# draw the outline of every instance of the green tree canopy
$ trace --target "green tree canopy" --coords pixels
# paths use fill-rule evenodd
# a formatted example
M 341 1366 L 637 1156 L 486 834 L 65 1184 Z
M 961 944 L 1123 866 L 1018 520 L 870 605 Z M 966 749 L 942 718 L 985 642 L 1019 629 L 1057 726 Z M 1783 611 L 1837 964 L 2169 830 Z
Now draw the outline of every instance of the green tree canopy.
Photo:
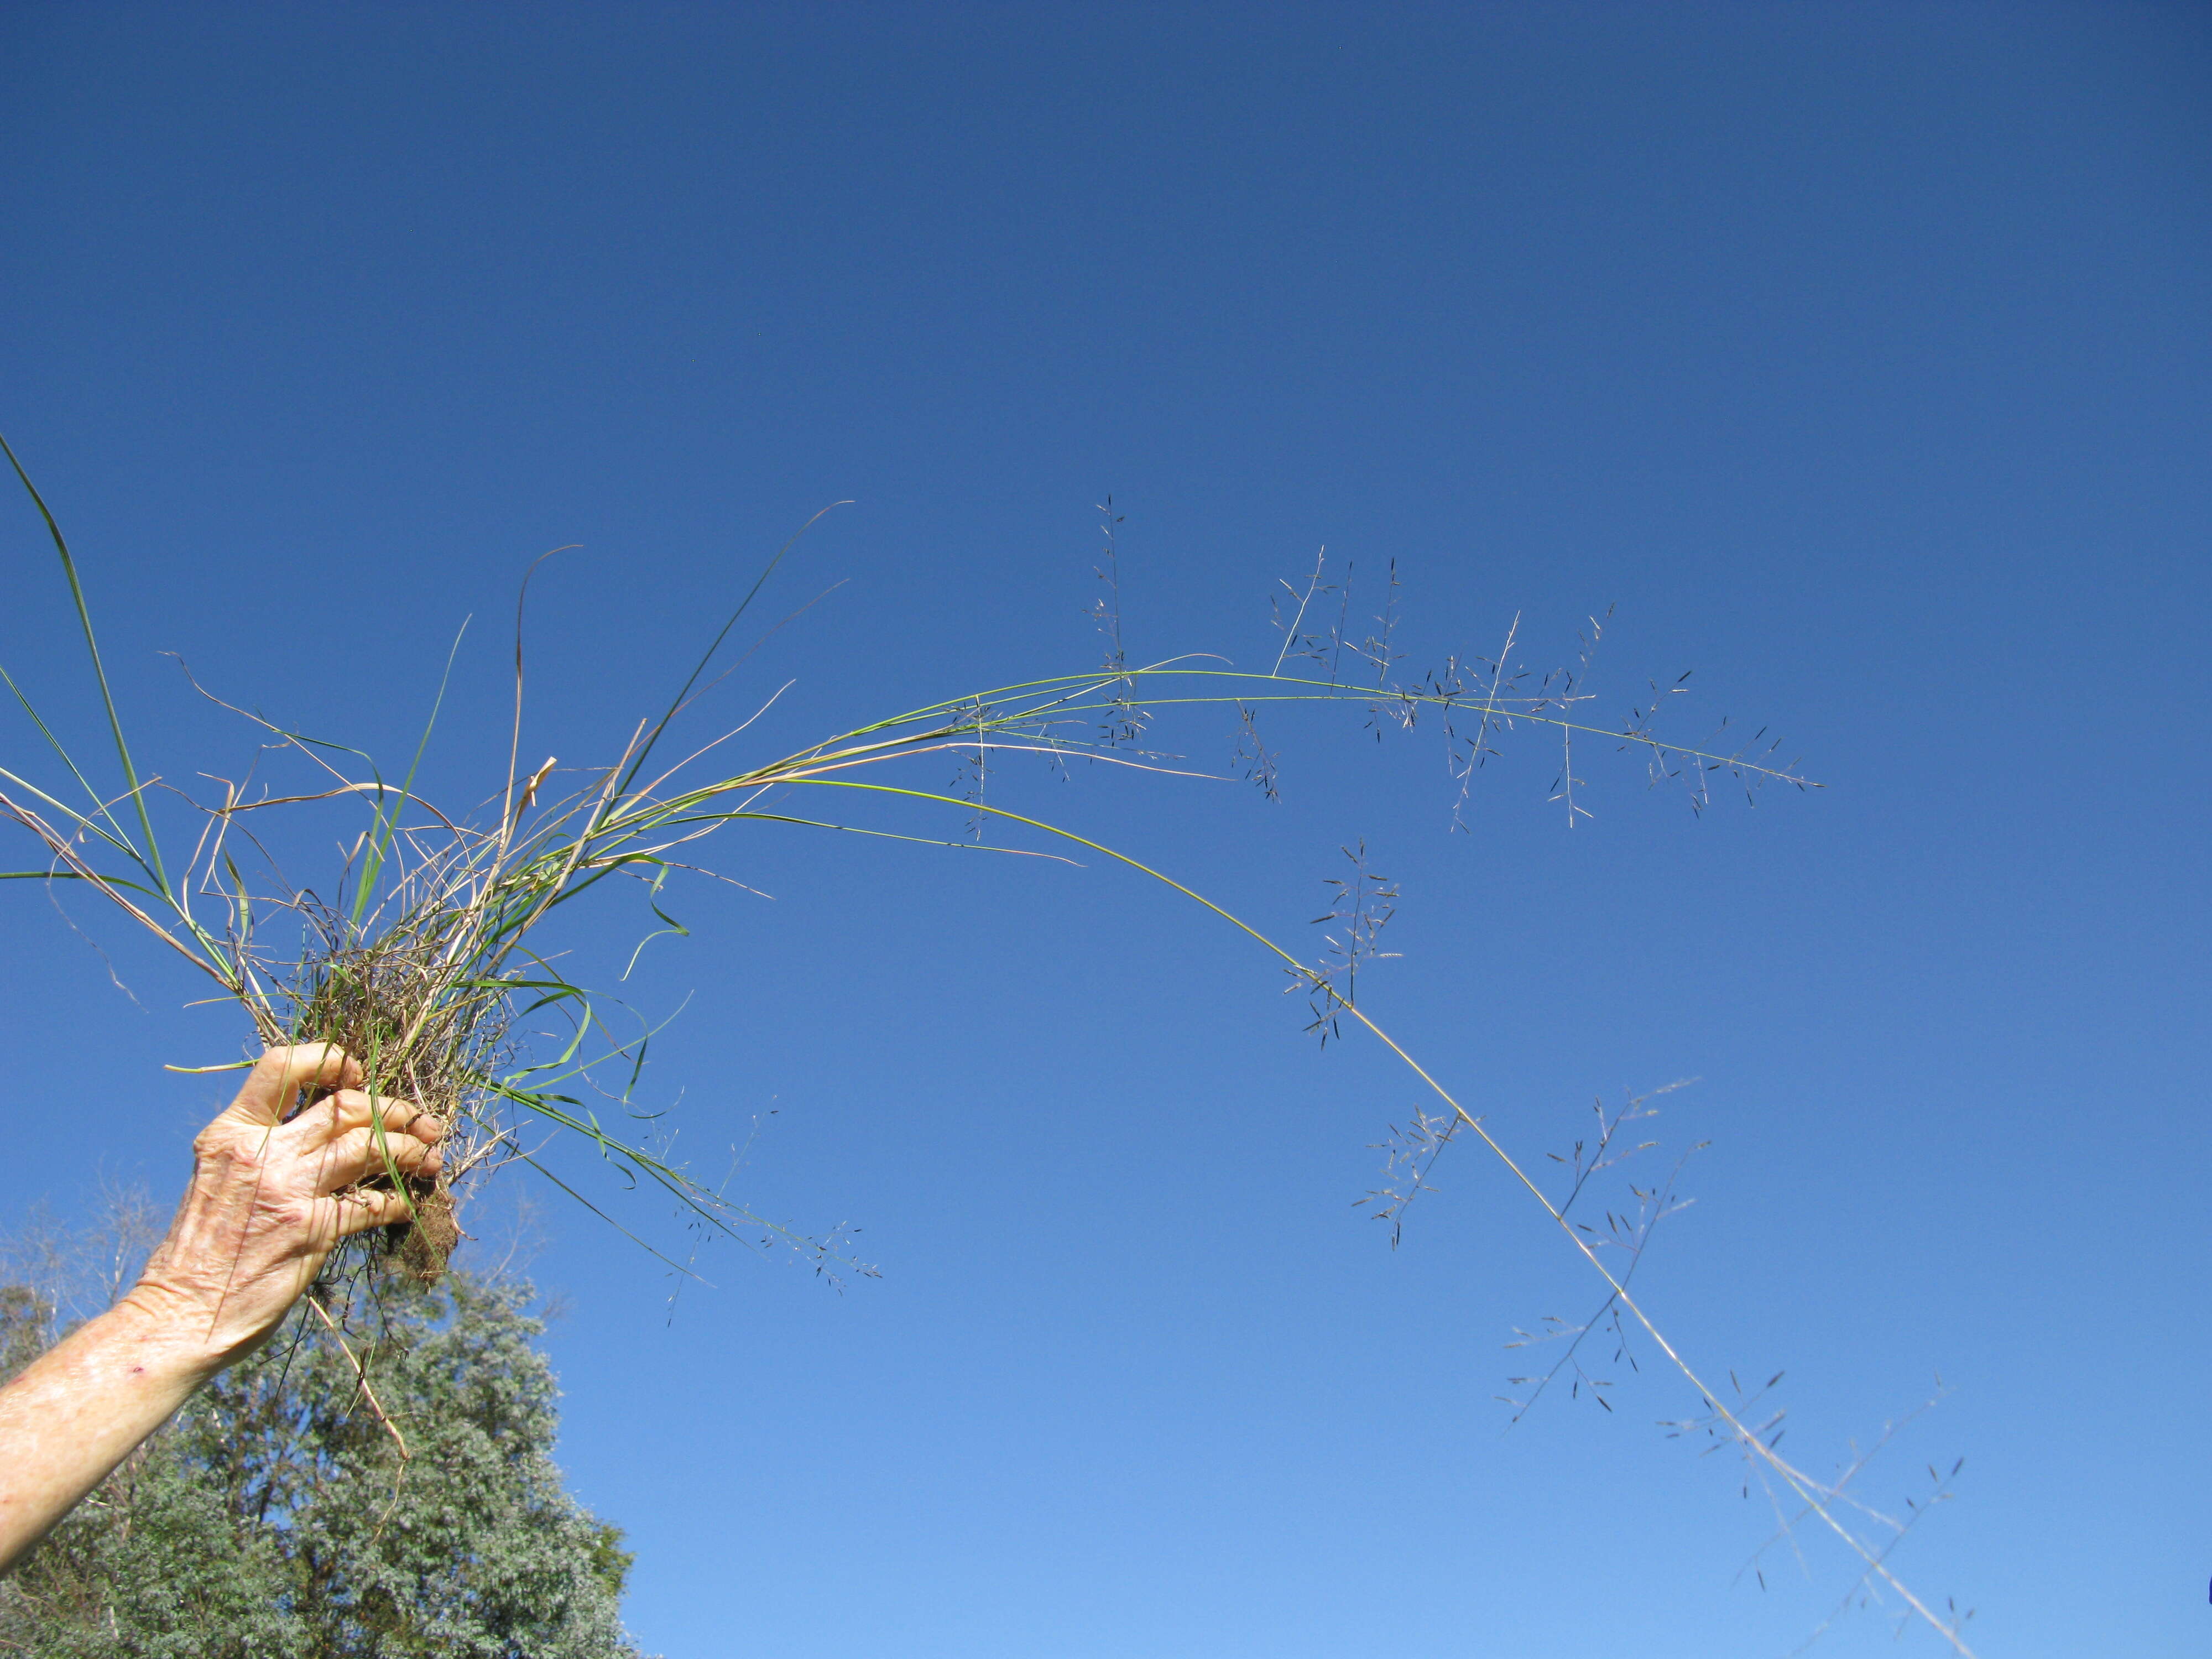
M 392 1279 L 380 1285 L 368 1346 L 356 1343 L 377 1400 L 407 1440 L 404 1471 L 392 1433 L 365 1401 L 355 1366 L 305 1307 L 263 1352 L 217 1378 L 0 1582 L 0 1653 L 73 1659 L 641 1659 L 617 1613 L 630 1560 L 617 1528 L 595 1518 L 565 1492 L 553 1459 L 557 1395 L 526 1283 L 455 1273 L 433 1291 Z M 58 1335 L 53 1299 L 20 1285 L 0 1287 L 0 1378 L 26 1364 Z

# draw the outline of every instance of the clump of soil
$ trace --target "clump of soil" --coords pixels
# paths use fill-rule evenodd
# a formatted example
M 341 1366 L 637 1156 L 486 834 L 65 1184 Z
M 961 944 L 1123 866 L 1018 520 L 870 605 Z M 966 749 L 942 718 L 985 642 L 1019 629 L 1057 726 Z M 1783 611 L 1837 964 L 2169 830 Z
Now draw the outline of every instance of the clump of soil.
M 415 1213 L 413 1220 L 390 1230 L 392 1256 L 400 1270 L 416 1283 L 428 1286 L 436 1285 L 446 1273 L 451 1255 L 464 1234 L 458 1223 L 455 1203 L 443 1181 L 410 1182 L 410 1197 Z

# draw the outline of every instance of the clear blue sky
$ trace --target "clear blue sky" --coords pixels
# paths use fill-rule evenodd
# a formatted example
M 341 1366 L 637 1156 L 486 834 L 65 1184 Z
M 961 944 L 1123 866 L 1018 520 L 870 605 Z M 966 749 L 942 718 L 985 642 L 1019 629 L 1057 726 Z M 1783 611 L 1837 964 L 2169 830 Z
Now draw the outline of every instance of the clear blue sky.
M 2212 16 L 2202 5 L 1389 7 L 9 7 L 0 19 L 0 421 L 75 536 L 139 744 L 175 775 L 237 764 L 245 734 L 185 695 L 166 650 L 228 693 L 389 756 L 410 740 L 455 629 L 474 615 L 432 784 L 472 793 L 500 742 L 501 630 L 530 557 L 576 542 L 538 586 L 532 753 L 604 754 L 768 550 L 833 499 L 780 597 L 847 585 L 749 664 L 727 708 L 795 676 L 763 746 L 976 684 L 1090 665 L 1094 502 L 1121 506 L 1132 648 L 1267 658 L 1267 593 L 1316 549 L 1403 573 L 1415 657 L 1492 649 L 1517 612 L 1534 659 L 1565 659 L 1584 616 L 1618 605 L 1595 688 L 1617 713 L 1654 677 L 1694 669 L 1698 715 L 1772 722 L 1827 789 L 1693 817 L 1622 757 L 1587 757 L 1593 819 L 1568 832 L 1534 749 L 1485 775 L 1463 836 L 1431 745 L 1370 745 L 1352 721 L 1283 725 L 1285 803 L 1223 785 L 1010 775 L 1000 787 L 1299 933 L 1340 843 L 1361 836 L 1405 896 L 1372 1005 L 1520 1151 L 1565 1146 L 1592 1097 L 1697 1076 L 1659 1122 L 1670 1147 L 1710 1140 L 1638 1284 L 1699 1364 L 1785 1379 L 1791 1451 L 1821 1473 L 1945 1379 L 1950 1392 L 1864 1478 L 1886 1508 L 1963 1455 L 1958 1492 L 1895 1558 L 1993 1656 L 2201 1654 L 2212 1637 L 2204 1102 L 2207 529 L 2212 523 Z M 738 1186 L 803 1226 L 853 1220 L 885 1276 L 844 1291 L 726 1250 L 673 1309 L 658 1265 L 584 1217 L 553 1209 L 537 1273 L 570 1308 L 555 1334 L 573 1481 L 640 1552 L 629 1620 L 655 1652 L 835 1656 L 1778 1655 L 1818 1626 L 1849 1581 L 1832 1550 L 1737 1578 L 1769 1523 L 1727 1467 L 1655 1429 L 1696 1404 L 1647 1361 L 1607 1413 L 1562 1396 L 1506 1431 L 1510 1328 L 1587 1310 L 1590 1286 L 1498 1173 L 1455 1149 L 1396 1252 L 1353 1211 L 1410 1080 L 1358 1042 L 1316 1054 L 1263 957 L 1127 876 L 790 832 L 725 844 L 718 861 L 775 898 L 695 888 L 629 990 L 655 1014 L 692 995 L 648 1077 L 708 1169 L 756 1113 L 776 1112 Z M 0 893 L 1 1207 L 87 1204 L 101 1174 L 172 1189 L 219 1085 L 157 1069 L 234 1052 L 235 1024 L 104 915 L 83 915 L 136 1002 L 27 883 Z M 0 653 L 51 702 L 83 696 L 62 595 L 27 510 L 0 527 Z M 638 919 L 617 905 L 576 927 L 580 963 L 617 959 Z M 1881 1612 L 1852 1612 L 1818 1651 L 1892 1652 Z M 1192 726 L 1189 753 L 1225 763 L 1227 732 Z

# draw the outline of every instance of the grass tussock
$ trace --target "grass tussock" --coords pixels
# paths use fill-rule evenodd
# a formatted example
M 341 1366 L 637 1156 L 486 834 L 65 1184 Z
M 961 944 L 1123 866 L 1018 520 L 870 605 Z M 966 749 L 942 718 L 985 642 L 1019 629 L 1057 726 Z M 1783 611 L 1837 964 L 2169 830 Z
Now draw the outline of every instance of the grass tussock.
M 1651 785 L 1678 787 L 1699 811 L 1723 788 L 1815 787 L 1761 731 L 1683 745 L 1658 729 L 1683 686 L 1654 684 L 1620 721 L 1594 716 L 1589 674 L 1605 620 L 1592 618 L 1576 664 L 1539 676 L 1517 659 L 1518 618 L 1495 656 L 1453 657 L 1418 675 L 1401 667 L 1395 565 L 1379 615 L 1354 623 L 1349 584 L 1325 581 L 1325 562 L 1277 603 L 1279 650 L 1267 672 L 1242 672 L 1211 658 L 1134 664 L 1121 646 L 1115 514 L 1103 515 L 1100 668 L 975 691 L 898 713 L 799 749 L 722 770 L 762 712 L 678 754 L 673 733 L 783 554 L 770 561 L 664 710 L 640 722 L 611 762 L 522 770 L 523 648 L 518 613 L 514 720 L 506 777 L 473 811 L 448 814 L 414 790 L 422 746 L 397 786 L 356 752 L 234 708 L 309 780 L 279 792 L 250 775 L 196 799 L 138 772 L 109 689 L 74 560 L 58 526 L 17 463 L 66 574 L 124 787 L 102 792 L 14 683 L 6 680 L 68 776 L 51 790 L 0 767 L 0 806 L 44 851 L 44 867 L 0 875 L 88 885 L 155 935 L 242 1008 L 257 1043 L 331 1041 L 360 1059 L 376 1091 L 413 1098 L 447 1123 L 447 1170 L 434 1185 L 381 1176 L 408 1192 L 413 1220 L 332 1264 L 337 1275 L 385 1263 L 425 1282 L 444 1271 L 469 1189 L 509 1164 L 531 1168 L 596 1211 L 543 1157 L 550 1138 L 580 1139 L 625 1182 L 659 1187 L 694 1225 L 799 1253 L 823 1273 L 857 1268 L 840 1235 L 809 1237 L 767 1220 L 689 1174 L 628 1125 L 653 1033 L 568 976 L 537 932 L 560 908 L 612 878 L 627 884 L 665 932 L 684 932 L 662 905 L 672 876 L 715 877 L 699 862 L 700 843 L 748 823 L 775 823 L 1024 857 L 1106 859 L 1175 889 L 1274 957 L 1325 1040 L 1364 1031 L 1400 1059 L 1435 1105 L 1392 1155 L 1398 1182 L 1370 1196 L 1395 1232 L 1433 1159 L 1455 1136 L 1480 1145 L 1601 1282 L 1600 1317 L 1569 1331 L 1572 1387 L 1583 1329 L 1647 1340 L 1696 1395 L 1701 1431 L 1735 1449 L 1784 1505 L 1819 1523 L 1855 1559 L 1860 1589 L 1893 1595 L 1964 1655 L 1960 1623 L 1912 1595 L 1887 1563 L 1891 1540 L 1853 1524 L 1856 1498 L 1779 1456 L 1774 1424 L 1712 1385 L 1666 1337 L 1628 1283 L 1650 1224 L 1632 1224 L 1626 1268 L 1608 1265 L 1603 1240 L 1570 1213 L 1589 1174 L 1577 1146 L 1573 1189 L 1557 1196 L 1360 1004 L 1362 964 L 1376 962 L 1397 890 L 1348 848 L 1352 873 L 1333 881 L 1326 951 L 1315 960 L 1131 854 L 984 799 L 986 773 L 1013 757 L 1213 777 L 1145 745 L 1161 710 L 1212 708 L 1235 717 L 1235 773 L 1273 796 L 1277 759 L 1261 738 L 1261 722 L 1302 706 L 1347 708 L 1375 733 L 1425 731 L 1440 738 L 1458 811 L 1476 775 L 1510 734 L 1534 732 L 1558 745 L 1552 797 L 1571 825 L 1584 817 L 1577 744 L 1636 753 Z M 316 890 L 288 879 L 260 827 L 267 813 L 337 808 L 362 813 L 335 880 Z M 965 820 L 967 836 L 857 823 L 807 800 L 881 803 Z M 885 769 L 929 757 L 964 781 L 943 789 L 887 780 Z M 167 857 L 155 823 L 156 799 L 188 815 L 190 850 Z M 985 823 L 1024 831 L 1037 846 L 982 845 Z M 1638 1194 L 1654 1219 L 1674 1201 Z

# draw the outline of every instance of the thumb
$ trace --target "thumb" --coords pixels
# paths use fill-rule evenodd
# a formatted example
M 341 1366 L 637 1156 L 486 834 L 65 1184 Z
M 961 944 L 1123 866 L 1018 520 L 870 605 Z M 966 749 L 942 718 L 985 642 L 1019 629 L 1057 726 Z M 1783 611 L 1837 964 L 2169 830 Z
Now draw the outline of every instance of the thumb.
M 224 1118 L 265 1127 L 280 1122 L 294 1106 L 302 1088 L 333 1089 L 360 1086 L 363 1076 L 358 1064 L 335 1045 L 322 1042 L 270 1048 L 255 1064 Z

